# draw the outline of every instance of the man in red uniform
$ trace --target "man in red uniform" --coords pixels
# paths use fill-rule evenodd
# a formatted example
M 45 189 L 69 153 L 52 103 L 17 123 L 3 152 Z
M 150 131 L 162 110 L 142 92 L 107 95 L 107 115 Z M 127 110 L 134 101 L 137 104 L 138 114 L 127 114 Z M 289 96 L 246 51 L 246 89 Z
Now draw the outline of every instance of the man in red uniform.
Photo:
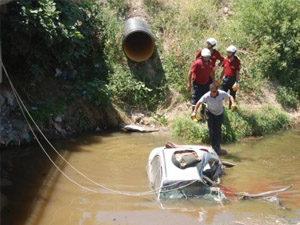
M 241 66 L 240 60 L 238 58 L 235 54 L 237 50 L 235 46 L 231 45 L 226 50 L 227 52 L 227 56 L 224 61 L 223 66 L 223 70 L 220 75 L 220 79 L 221 81 L 224 75 L 225 77 L 222 84 L 221 90 L 228 92 L 229 89 L 230 91 L 230 95 L 235 99 L 238 86 L 239 78 L 239 74 Z M 229 107 L 230 109 L 230 104 Z
M 206 40 L 207 44 L 207 48 L 210 50 L 211 54 L 211 60 L 213 64 L 213 65 L 216 69 L 216 63 L 217 59 L 219 61 L 218 66 L 221 66 L 223 63 L 224 59 L 220 53 L 215 49 L 213 48 L 216 46 L 217 42 L 214 38 L 210 38 Z M 199 58 L 201 58 L 201 53 L 202 49 L 201 49 L 196 53 L 195 58 L 196 61 Z
M 201 52 L 201 58 L 197 59 L 192 65 L 189 71 L 188 76 L 187 89 L 190 90 L 191 88 L 191 82 L 193 79 L 193 86 L 192 105 L 192 109 L 194 109 L 194 107 L 198 101 L 205 93 L 209 91 L 209 86 L 212 80 L 214 84 L 215 82 L 213 70 L 213 65 L 211 59 L 210 61 L 211 54 L 210 50 L 206 48 L 204 48 Z

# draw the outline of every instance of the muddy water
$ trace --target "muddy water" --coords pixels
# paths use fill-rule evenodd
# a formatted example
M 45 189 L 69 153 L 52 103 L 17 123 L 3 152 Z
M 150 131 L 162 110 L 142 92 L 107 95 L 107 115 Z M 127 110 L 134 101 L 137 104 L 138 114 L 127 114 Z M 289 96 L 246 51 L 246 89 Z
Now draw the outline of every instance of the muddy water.
M 117 194 L 104 190 L 84 179 L 68 165 L 48 150 L 55 163 L 59 165 L 65 174 L 81 185 L 91 189 L 97 189 L 98 193 L 89 192 L 71 182 L 53 167 L 42 151 L 37 147 L 32 147 L 5 153 L 1 155 L 1 225 L 53 225 L 68 224 L 72 225 L 115 224 L 145 224 L 149 225 L 166 224 L 300 224 L 300 130 L 295 130 L 273 135 L 262 139 L 248 140 L 240 143 L 224 146 L 230 154 L 222 159 L 236 163 L 235 168 L 227 169 L 227 175 L 223 176 L 222 184 L 232 191 L 255 193 L 277 189 L 293 184 L 293 188 L 286 192 L 279 195 L 283 208 L 262 200 L 239 201 L 234 199 L 223 206 L 217 203 L 203 200 L 194 200 L 160 203 L 155 200 L 154 196 L 133 197 Z M 54 144 L 65 158 L 75 167 L 95 181 L 111 189 L 122 191 L 137 192 L 149 191 L 149 186 L 146 171 L 146 164 L 149 153 L 154 147 L 161 146 L 168 140 L 183 144 L 182 140 L 173 138 L 166 134 L 156 133 L 148 134 L 115 132 L 107 134 L 93 134 Z

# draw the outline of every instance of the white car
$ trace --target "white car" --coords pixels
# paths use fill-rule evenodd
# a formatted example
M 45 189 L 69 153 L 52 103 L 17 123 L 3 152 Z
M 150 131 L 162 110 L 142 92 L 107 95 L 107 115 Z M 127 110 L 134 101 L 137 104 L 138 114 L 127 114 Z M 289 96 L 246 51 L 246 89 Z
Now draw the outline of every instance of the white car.
M 223 168 L 222 163 L 216 153 L 211 147 L 196 145 L 187 145 L 179 146 L 171 143 L 173 145 L 166 147 L 159 147 L 152 150 L 149 156 L 147 168 L 147 172 L 151 187 L 154 191 L 158 199 L 161 199 L 198 198 L 206 196 L 212 196 L 216 195 L 223 198 L 227 198 L 220 192 L 219 188 L 213 188 L 214 185 L 220 182 L 220 177 L 223 172 Z

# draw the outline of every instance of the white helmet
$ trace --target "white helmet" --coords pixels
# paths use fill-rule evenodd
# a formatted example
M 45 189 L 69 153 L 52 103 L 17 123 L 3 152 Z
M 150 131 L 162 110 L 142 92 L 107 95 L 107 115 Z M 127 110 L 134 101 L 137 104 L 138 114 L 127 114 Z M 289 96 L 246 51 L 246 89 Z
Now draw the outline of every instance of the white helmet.
M 235 46 L 231 45 L 225 50 L 228 52 L 236 53 L 237 50 Z
M 216 39 L 212 38 L 210 38 L 206 40 L 206 42 L 212 44 L 210 45 L 215 46 L 217 43 Z
M 201 56 L 204 57 L 211 57 L 211 53 L 209 49 L 207 48 L 203 48 L 201 52 Z

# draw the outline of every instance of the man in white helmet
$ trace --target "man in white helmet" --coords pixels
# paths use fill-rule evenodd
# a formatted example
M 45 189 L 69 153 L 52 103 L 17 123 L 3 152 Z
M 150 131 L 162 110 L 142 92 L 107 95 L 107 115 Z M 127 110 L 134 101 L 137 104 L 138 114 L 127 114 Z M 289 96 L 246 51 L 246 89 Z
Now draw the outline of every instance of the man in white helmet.
M 227 57 L 224 59 L 223 68 L 223 69 L 220 76 L 220 80 L 222 80 L 224 76 L 226 76 L 225 77 L 222 84 L 221 90 L 228 92 L 229 89 L 230 91 L 230 95 L 235 99 L 237 90 L 239 85 L 238 83 L 239 81 L 239 76 L 241 65 L 241 63 L 237 56 L 235 55 L 237 50 L 235 46 L 231 45 L 226 49 L 227 53 Z M 229 107 L 230 109 L 231 105 L 229 102 Z
M 219 61 L 218 66 L 221 66 L 223 64 L 224 58 L 220 53 L 220 52 L 213 48 L 215 47 L 217 43 L 216 39 L 212 38 L 210 38 L 206 40 L 207 46 L 211 53 L 211 58 L 213 65 L 215 69 L 214 70 L 216 69 L 216 63 L 217 59 Z M 201 49 L 196 53 L 195 57 L 195 60 L 201 57 L 201 53 L 202 49 Z
M 209 49 L 205 48 L 201 51 L 201 58 L 197 59 L 192 65 L 189 71 L 188 75 L 187 90 L 190 90 L 192 86 L 192 82 L 191 82 L 193 79 L 193 86 L 192 105 L 192 109 L 194 109 L 194 107 L 198 101 L 205 93 L 209 91 L 209 85 L 211 84 L 211 80 L 215 84 L 215 80 L 213 70 L 213 65 L 211 59 L 210 61 L 211 55 L 211 53 Z

